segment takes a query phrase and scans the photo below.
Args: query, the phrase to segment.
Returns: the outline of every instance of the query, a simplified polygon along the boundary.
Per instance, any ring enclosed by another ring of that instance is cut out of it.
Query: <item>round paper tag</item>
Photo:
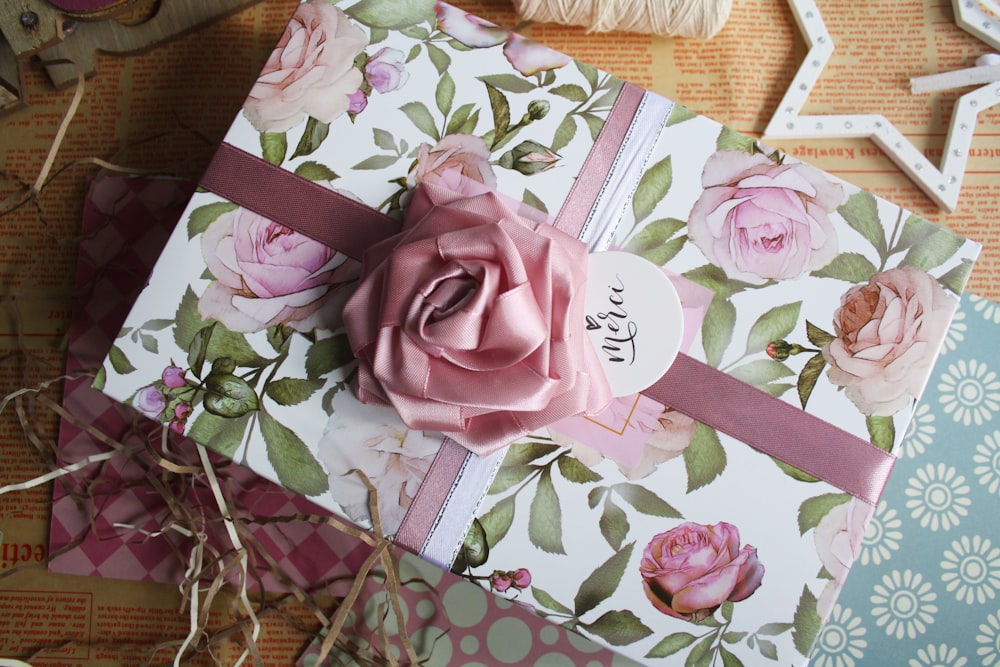
[[[679,351],[683,333],[683,312],[679,297],[669,278],[654,264],[636,255],[617,251],[590,254],[586,298],[586,330],[601,362],[614,396],[619,397],[637,393],[651,386],[667,371]]]

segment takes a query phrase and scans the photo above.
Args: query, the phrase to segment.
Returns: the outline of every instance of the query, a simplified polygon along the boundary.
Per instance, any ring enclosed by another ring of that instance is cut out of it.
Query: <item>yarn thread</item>
[[[523,19],[541,22],[550,22],[588,27],[588,32],[607,32],[616,30],[705,39],[711,38],[721,30],[728,18],[732,8],[732,0],[513,0],[516,11]]]

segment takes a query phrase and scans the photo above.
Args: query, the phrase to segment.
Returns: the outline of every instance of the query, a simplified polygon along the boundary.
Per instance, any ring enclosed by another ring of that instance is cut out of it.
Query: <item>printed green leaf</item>
[[[722,638],[724,642],[731,644],[736,644],[742,641],[748,634],[747,632],[738,632],[731,631],[723,633]]]
[[[562,542],[562,531],[561,510],[556,492],[548,468],[541,473],[535,495],[530,505],[528,535],[532,544],[549,553],[566,554]]]
[[[107,378],[107,373],[106,369],[103,365],[98,368],[91,386],[94,389],[98,391],[103,391],[105,387]]]
[[[723,667],[744,667],[744,663],[734,654],[725,647],[723,646],[719,646],[719,651],[722,658],[722,663]],[[729,634],[740,634],[738,633],[726,633]]]
[[[691,443],[685,450],[683,456],[688,478],[687,493],[692,492],[709,484],[725,470],[727,459],[725,451],[715,430],[698,421],[696,431]]]
[[[850,501],[851,495],[844,493],[829,493],[807,499],[800,505],[798,512],[798,524],[801,535],[809,530],[814,529],[827,514],[834,508]]]
[[[369,44],[373,45],[381,42],[385,40],[388,36],[388,31],[383,28],[371,28],[370,33]]]
[[[512,523],[515,512],[515,496],[505,497],[486,513],[479,517],[479,522],[486,535],[488,545],[495,546],[505,537]]]
[[[594,114],[585,112],[580,114],[580,115],[584,120],[590,132],[592,140],[596,140],[605,125],[605,119]]]
[[[675,218],[662,218],[648,224],[627,243],[626,249],[635,254],[661,245],[679,231],[686,227],[686,222]]]
[[[629,503],[634,509],[643,514],[665,518],[682,519],[681,513],[653,492],[640,485],[623,482],[614,485],[612,489],[625,501]]]
[[[831,342],[836,338],[834,335],[827,332],[807,320],[806,323],[806,331],[808,340],[817,347],[822,347]]]
[[[729,151],[752,152],[756,143],[754,139],[724,125],[716,142],[716,147],[718,151]]]
[[[149,331],[159,331],[168,328],[173,324],[173,320],[163,318],[149,319],[141,325],[141,329]]]
[[[794,388],[796,386],[789,383],[769,383],[757,387],[761,390],[775,397],[779,397],[788,391]]]
[[[264,132],[260,134],[260,142],[263,159],[275,165],[279,165],[284,161],[287,150],[287,138],[286,133]]]
[[[464,539],[460,549],[459,560],[463,561],[468,567],[477,567],[483,564],[488,560],[489,552],[489,547],[486,533],[479,520],[474,519]]]
[[[281,378],[267,384],[265,390],[266,395],[280,405],[296,405],[310,398],[325,383],[321,380],[313,380],[294,378]]]
[[[758,359],[733,369],[728,373],[733,377],[747,383],[758,387],[785,377],[793,375],[794,371],[784,364],[772,359]]]
[[[910,248],[915,245],[921,243],[941,228],[923,218],[910,214],[905,222],[899,238],[893,250],[897,251]]]
[[[652,634],[652,630],[644,624],[633,612],[626,610],[613,610],[605,613],[592,623],[588,625],[581,624],[587,631],[601,638],[612,646],[622,646],[632,644],[641,640]]]
[[[510,110],[509,105],[505,96],[501,91],[489,83],[484,82],[487,90],[491,105],[494,124],[494,133],[492,144],[495,147],[506,136],[509,129],[510,121]]]
[[[837,256],[827,265],[812,272],[813,276],[837,279],[853,283],[864,283],[879,270],[868,259],[859,253],[847,252]]]
[[[439,135],[432,116],[426,106],[422,102],[414,101],[403,104],[400,109],[420,131],[437,141],[441,138]]]
[[[600,565],[582,582],[574,600],[575,615],[579,617],[598,606],[603,601],[607,599],[617,590],[632,554],[635,545],[634,541],[621,549]]]
[[[645,656],[647,658],[663,658],[673,655],[694,643],[697,638],[689,633],[673,633],[658,642]]]
[[[620,549],[622,543],[626,537],[630,528],[630,524],[624,511],[613,502],[610,496],[606,497],[601,516],[599,520],[599,527],[602,535],[612,549],[616,551]]]
[[[702,327],[702,343],[706,357],[706,362],[713,367],[718,367],[726,350],[731,342],[736,320],[736,310],[731,301],[716,295],[706,312]]]
[[[517,464],[515,465],[504,465],[499,469],[492,482],[489,491],[490,495],[500,493],[524,481],[530,474],[539,470],[539,467],[525,464]]]
[[[237,204],[229,202],[216,202],[195,208],[189,216],[187,230],[189,239],[207,230],[208,226],[223,214],[234,210],[238,208]]]
[[[588,107],[593,110],[610,109],[616,101],[621,91],[620,87],[615,87],[605,92],[593,102]]]
[[[309,155],[316,151],[327,137],[329,133],[329,123],[322,122],[310,116],[306,124],[304,131],[293,152],[291,159],[298,157]]]
[[[552,141],[551,148],[553,152],[558,152],[571,142],[575,135],[577,130],[577,126],[573,116],[568,116],[561,121],[557,128]]]
[[[571,455],[566,454],[561,456],[557,460],[557,465],[562,476],[571,482],[580,484],[596,482],[603,480],[602,476],[593,471]]]
[[[964,239],[945,229],[937,228],[936,230],[920,242],[913,245],[900,263],[900,266],[909,266],[928,271],[939,266],[953,257],[956,252],[964,245]]]
[[[339,334],[318,341],[309,348],[306,354],[305,368],[308,380],[316,380],[333,371],[349,364],[354,360],[349,341],[345,334]]]
[[[686,667],[710,667],[713,655],[712,649],[714,641],[714,634],[709,632],[709,635],[696,644],[692,650],[687,655],[684,665]]]
[[[219,324],[211,336],[204,359],[211,361],[221,357],[231,358],[238,366],[257,367],[267,363],[247,342],[244,335],[232,332]],[[198,298],[188,286],[175,314],[174,340],[181,349],[189,350],[195,336],[203,329],[216,323],[203,320],[198,312]]]
[[[507,451],[503,459],[502,466],[510,466],[527,464],[553,453],[560,448],[557,445],[541,442],[527,442],[523,443],[515,443],[508,447]]]
[[[734,602],[726,600],[722,605],[720,609],[722,617],[727,622],[731,622],[734,610]]]
[[[769,623],[762,625],[755,634],[769,636],[774,636],[785,633],[794,626],[790,623]]]
[[[825,359],[820,352],[809,359],[804,366],[797,380],[797,389],[801,405],[804,410],[813,390],[822,372],[826,365]]]
[[[798,481],[810,483],[814,483],[820,481],[819,478],[809,474],[776,458],[772,457],[772,461],[788,476]]]
[[[973,263],[967,259],[963,259],[960,264],[949,270],[938,279],[941,285],[956,295],[961,295],[967,282],[972,269]]]
[[[306,161],[297,166],[294,173],[299,176],[307,179],[311,181],[320,181],[333,180],[339,178],[335,172],[327,166],[315,161]]]
[[[887,248],[884,229],[878,215],[876,199],[868,192],[859,192],[849,197],[847,201],[837,209],[851,227],[860,233],[865,239],[869,241],[878,252],[881,259],[887,256]]]
[[[434,0],[363,0],[344,10],[353,19],[369,27],[393,30],[398,30],[412,26],[434,18]]]
[[[395,155],[373,155],[361,161],[353,166],[352,169],[359,170],[374,170],[383,169],[392,166],[399,160],[399,156]]]
[[[153,354],[158,354],[158,341],[152,336],[148,334],[139,332],[139,338],[143,349]]]
[[[528,80],[519,76],[512,74],[495,74],[491,75],[485,75],[478,78],[488,85],[498,89],[513,93],[527,93],[536,89],[535,84]]]
[[[572,610],[555,600],[550,594],[534,585],[532,585],[531,593],[537,602],[546,608],[561,614],[572,615]]]
[[[373,128],[373,138],[375,145],[384,150],[395,151],[397,147],[394,136],[389,131],[379,128]]]
[[[598,80],[598,71],[592,66],[575,59],[574,63],[579,71],[585,78],[592,89],[596,88]]]
[[[241,444],[248,424],[251,417],[249,413],[240,417],[234,418],[222,417],[203,410],[191,425],[186,435],[193,440],[218,453],[229,458],[233,457]]]
[[[134,372],[136,369],[121,349],[117,346],[113,345],[109,351],[109,360],[116,373],[120,375],[125,375]]]
[[[522,196],[522,202],[526,205],[544,213],[548,212],[547,208],[543,201],[539,198],[534,193],[527,189],[525,189]]]
[[[895,440],[895,427],[892,417],[884,416],[866,416],[866,423],[872,444],[886,452],[891,451]]]
[[[275,471],[281,485],[296,493],[308,496],[320,495],[329,489],[329,482],[327,474],[306,445],[294,432],[276,420],[263,410],[259,412],[260,429],[265,441],[268,459]]]
[[[212,334],[217,324],[213,323],[198,332],[193,339],[188,349],[187,362],[192,373],[196,378],[201,378],[203,369],[205,363]]]
[[[783,339],[789,335],[797,325],[802,302],[800,301],[774,307],[760,316],[751,328],[748,335],[746,351],[747,355],[763,352],[771,341]]]
[[[671,110],[671,111],[664,126],[668,127],[697,117],[696,113],[683,105],[675,104]]]
[[[266,331],[266,339],[274,351],[280,353],[288,349],[292,336],[292,330],[285,325],[280,324],[270,327]]]
[[[451,118],[448,122],[446,128],[446,134],[450,135],[459,133],[464,134],[469,134],[474,130],[475,124],[473,123],[472,127],[468,129],[467,125],[476,106],[470,102],[459,107],[455,111]],[[478,119],[478,110],[476,110],[475,118]]]
[[[411,48],[406,57],[405,63],[409,63],[416,59],[420,55],[422,44],[414,44]],[[428,54],[431,55],[433,61],[433,56],[431,53],[431,48],[433,45],[428,44]]]
[[[428,38],[430,33],[426,28],[420,25],[413,25],[402,29],[400,32],[409,37],[417,40],[422,41]]]
[[[599,503],[606,493],[608,488],[603,486],[598,486],[591,489],[588,493],[588,504],[591,510],[592,509],[596,508]]]
[[[679,253],[688,239],[687,235],[682,235],[663,244],[657,247],[643,251],[638,254],[655,265],[660,266],[665,265]]]
[[[772,660],[778,660],[778,653],[776,645],[772,641],[758,638],[758,651],[765,657]]]
[[[689,279],[715,292],[717,296],[727,299],[733,295],[746,289],[749,284],[729,279],[721,268],[714,265],[709,264],[687,271],[683,275]]]
[[[213,371],[205,380],[206,391],[203,400],[203,404],[206,410],[217,416],[231,418],[240,417],[259,409],[259,399],[255,391],[244,379],[229,373],[221,373]]]
[[[564,84],[551,88],[548,92],[574,102],[582,102],[588,99],[589,95],[581,86],[574,84]]]
[[[453,79],[450,74],[446,71],[441,76],[436,89],[435,98],[437,106],[441,113],[446,116],[450,113],[455,93],[455,84]]]
[[[793,642],[796,649],[802,656],[808,656],[817,637],[822,624],[817,609],[817,600],[808,587],[804,587],[793,618]]]
[[[642,176],[636,188],[632,201],[634,217],[637,223],[642,221],[651,214],[655,207],[667,194],[672,184],[672,165],[671,156],[669,155],[650,167]]]

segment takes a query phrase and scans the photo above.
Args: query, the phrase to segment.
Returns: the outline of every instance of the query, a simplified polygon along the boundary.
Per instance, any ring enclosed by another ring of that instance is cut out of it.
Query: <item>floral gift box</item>
[[[662,98],[443,3],[420,0],[308,0],[296,10],[201,183],[105,362],[96,385],[161,423],[370,528],[368,481],[377,488],[380,530],[403,547],[637,660],[685,665],[803,663],[846,577],[853,554],[839,536],[871,516],[979,246]],[[597,279],[594,267],[609,257],[640,259],[641,289],[629,289],[617,268]],[[653,374],[635,391],[612,391],[602,367]],[[643,356],[668,348],[680,351],[664,376]]]

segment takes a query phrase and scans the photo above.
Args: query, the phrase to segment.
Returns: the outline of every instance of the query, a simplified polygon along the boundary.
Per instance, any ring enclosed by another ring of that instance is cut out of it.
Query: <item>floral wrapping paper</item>
[[[871,508],[841,491],[645,397],[625,397],[583,429],[551,427],[510,446],[458,552],[453,571],[637,660],[685,665],[803,663],[844,582],[855,553],[842,540],[865,525]],[[637,176],[622,218],[597,223],[613,246],[643,256],[709,297],[688,354],[889,451],[901,441],[979,248],[975,244],[677,105],[670,111]],[[107,359],[96,385],[162,423],[363,525],[369,525],[366,488],[352,470],[361,470],[377,485],[384,533],[392,535],[399,526],[443,440],[438,432],[407,430],[393,409],[359,403],[350,389],[356,367],[340,316],[358,278],[359,264],[345,255],[213,194],[199,191],[193,198]],[[442,3],[308,0],[298,8],[226,137],[226,143],[398,219],[417,185],[453,183],[456,174],[553,216],[562,207],[624,84],[616,78]]]

